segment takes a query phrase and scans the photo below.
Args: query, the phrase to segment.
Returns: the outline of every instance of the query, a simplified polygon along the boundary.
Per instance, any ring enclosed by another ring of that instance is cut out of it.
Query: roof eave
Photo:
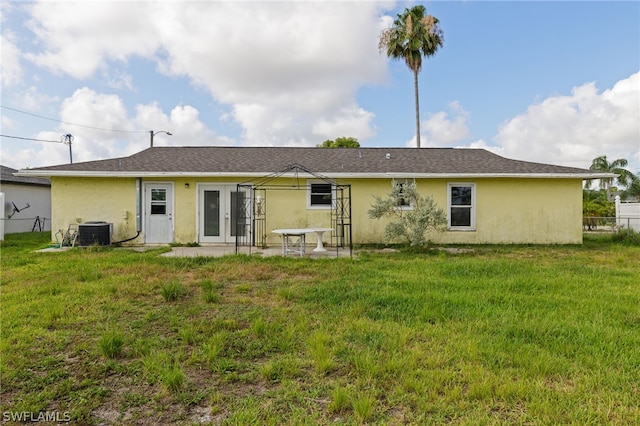
[[[324,176],[331,178],[352,178],[356,179],[367,178],[454,178],[458,179],[471,178],[518,178],[557,179],[600,179],[617,177],[612,173],[493,173],[409,173],[397,172],[375,173],[339,173],[331,172],[325,173],[319,172]],[[263,177],[271,173],[265,172],[172,172],[150,171],[128,171],[124,172],[106,171],[74,171],[21,170],[14,176],[37,177],[100,177],[123,178],[150,177],[156,178],[161,177],[195,177],[199,178],[214,177]],[[282,175],[286,177],[294,176],[294,173]]]

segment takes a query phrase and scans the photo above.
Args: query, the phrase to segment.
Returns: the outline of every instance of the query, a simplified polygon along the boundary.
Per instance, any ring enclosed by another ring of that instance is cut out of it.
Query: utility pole
[[[66,134],[62,136],[62,142],[67,145],[69,146],[69,151],[70,161],[71,165],[73,163],[72,156],[72,142],[74,139],[74,137],[70,134]]]

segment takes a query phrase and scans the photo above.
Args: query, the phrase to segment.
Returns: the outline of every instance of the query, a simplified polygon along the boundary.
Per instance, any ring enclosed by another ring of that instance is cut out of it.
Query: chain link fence
[[[605,217],[585,216],[583,219],[583,232],[606,233],[614,233],[625,230],[629,233],[634,232],[640,232],[640,218],[636,217]]]
[[[7,234],[30,232],[51,232],[51,220],[45,217],[35,216],[37,217],[23,218],[13,218],[9,219],[5,218],[0,218],[0,240],[4,240],[4,236]]]

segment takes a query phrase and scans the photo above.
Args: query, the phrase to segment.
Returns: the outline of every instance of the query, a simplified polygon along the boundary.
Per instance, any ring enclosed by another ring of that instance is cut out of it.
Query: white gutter
[[[603,173],[599,172],[589,173],[408,173],[395,172],[391,173],[317,173],[327,178],[338,179],[343,178],[363,179],[382,178],[386,179],[393,178],[445,178],[449,179],[454,178],[458,179],[473,178],[530,178],[543,179],[547,178],[558,179],[593,179],[612,178],[618,176],[612,173]],[[24,169],[13,175],[17,176],[40,177],[108,177],[112,178],[163,177],[171,178],[180,177],[202,178],[235,177],[260,178],[270,177],[271,173],[257,172],[248,173],[232,172],[146,172],[80,171],[58,171],[32,170]],[[285,173],[278,177],[304,177],[306,174],[292,173]],[[308,177],[314,178],[313,174]]]

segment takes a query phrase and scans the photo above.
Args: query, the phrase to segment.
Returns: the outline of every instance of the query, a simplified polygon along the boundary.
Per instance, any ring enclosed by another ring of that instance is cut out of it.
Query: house
[[[51,230],[51,187],[49,179],[34,177],[22,177],[13,175],[19,171],[5,166],[0,166],[0,239],[4,238],[4,234],[27,232],[35,230],[46,231]]]
[[[448,213],[447,231],[428,236],[435,243],[497,243],[570,244],[582,243],[582,180],[610,176],[583,169],[507,159],[483,149],[427,148],[338,148],[332,149],[293,147],[152,147],[127,157],[22,170],[18,175],[26,177],[46,177],[51,179],[53,229],[66,228],[69,224],[93,221],[112,223],[113,241],[127,241],[132,244],[201,243],[236,243],[256,245],[279,244],[279,237],[271,232],[280,228],[331,227],[331,240],[337,244],[383,243],[385,222],[370,219],[367,212],[376,196],[386,196],[394,184],[414,181],[422,194],[431,196]]]

